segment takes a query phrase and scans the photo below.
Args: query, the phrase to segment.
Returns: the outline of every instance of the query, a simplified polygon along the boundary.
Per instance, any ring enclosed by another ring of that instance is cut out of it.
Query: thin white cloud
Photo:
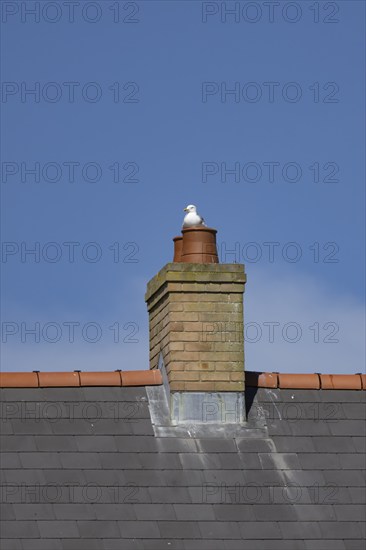
[[[245,323],[247,340],[245,344],[246,362],[246,369],[260,371],[338,373],[355,373],[364,371],[365,348],[364,343],[365,319],[363,306],[356,302],[352,296],[331,293],[318,282],[306,277],[286,277],[251,267],[245,295]]]
[[[331,293],[318,282],[306,277],[285,277],[254,267],[248,267],[248,282],[244,298],[245,304],[245,370],[289,372],[353,373],[364,371],[364,332],[365,328],[363,307],[350,296]],[[17,334],[8,336],[8,342],[2,344],[2,370],[7,371],[70,371],[74,370],[107,371],[118,369],[127,370],[148,369],[148,352],[147,315],[143,301],[146,283],[139,279],[136,283],[141,301],[136,307],[121,307],[121,314],[117,315],[120,300],[116,298],[115,307],[109,319],[95,321],[101,326],[102,336],[97,343],[88,343],[83,336],[80,328],[92,320],[83,318],[74,311],[68,315],[64,312],[61,320],[55,322],[61,326],[62,336],[58,342],[51,343],[41,335],[39,344],[31,341],[35,339],[27,336],[26,343],[21,343],[21,326]],[[7,314],[7,319],[27,319],[28,327],[32,326],[31,319],[38,319],[41,329],[52,320],[28,311],[22,315],[14,309],[13,316]],[[75,330],[75,340],[70,344],[68,328],[62,324],[67,320],[79,319],[80,325]],[[119,342],[114,342],[115,329],[109,328],[115,323],[119,320]],[[130,318],[139,328],[134,335],[134,328],[125,324]],[[55,332],[50,328],[50,340]],[[88,334],[93,338],[93,326]]]

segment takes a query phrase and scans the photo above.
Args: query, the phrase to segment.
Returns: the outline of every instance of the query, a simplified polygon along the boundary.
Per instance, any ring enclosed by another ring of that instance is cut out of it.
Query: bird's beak
[[[188,208],[184,208],[183,210],[184,212],[189,210],[186,209]]]

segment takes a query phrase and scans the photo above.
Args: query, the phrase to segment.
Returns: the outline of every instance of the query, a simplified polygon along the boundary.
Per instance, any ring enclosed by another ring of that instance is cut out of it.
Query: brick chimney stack
[[[225,392],[227,398],[244,390],[243,296],[246,278],[243,264],[219,264],[216,250],[215,229],[197,227],[183,230],[183,238],[174,237],[174,262],[166,264],[158,274],[149,281],[145,298],[149,315],[150,349],[150,369],[158,368],[159,356],[163,358],[171,394],[203,393],[219,396]]]

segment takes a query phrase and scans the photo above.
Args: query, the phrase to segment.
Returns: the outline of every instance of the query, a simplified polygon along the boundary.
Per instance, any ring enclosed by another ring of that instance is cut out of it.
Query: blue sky
[[[2,304],[3,370],[103,370],[148,368],[148,326],[144,295],[147,281],[172,258],[172,238],[179,233],[185,205],[195,203],[211,227],[217,228],[221,262],[245,262],[248,279],[245,297],[246,369],[291,372],[359,372],[363,370],[364,238],[364,64],[365,3],[357,1],[272,3],[175,1],[103,2],[79,2],[72,7],[62,2],[2,2],[2,257],[3,289]]]

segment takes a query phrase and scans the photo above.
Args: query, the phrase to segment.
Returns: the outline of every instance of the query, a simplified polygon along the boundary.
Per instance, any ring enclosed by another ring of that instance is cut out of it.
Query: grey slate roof
[[[42,550],[135,550],[281,550],[364,550],[365,534],[365,391],[246,389],[249,427],[265,417],[266,431],[258,436],[227,438],[156,437],[150,418],[146,388],[84,388],[1,389],[1,467],[1,549]]]

